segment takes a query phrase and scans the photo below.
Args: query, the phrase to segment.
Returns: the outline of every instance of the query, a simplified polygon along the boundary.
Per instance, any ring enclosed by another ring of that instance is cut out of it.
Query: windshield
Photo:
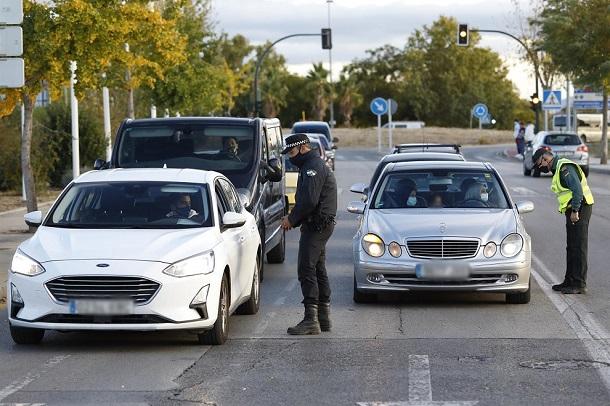
[[[305,124],[300,124],[296,123],[292,129],[292,133],[315,133],[322,134],[328,139],[330,139],[330,134],[329,130],[325,125]]]
[[[194,184],[155,182],[109,182],[105,183],[74,183],[63,196],[50,215],[44,226],[72,228],[173,228],[212,227],[212,220],[207,186]]]
[[[188,168],[207,170],[213,170],[225,173],[246,171],[252,164],[255,150],[253,128],[246,126],[198,125],[187,125],[181,123],[174,126],[165,125],[128,128],[124,130],[119,147],[118,166],[123,168],[140,167],[151,167]]]
[[[387,174],[383,179],[375,194],[371,208],[378,209],[428,208],[432,209],[445,208],[494,208],[505,209],[509,207],[507,199],[494,173],[490,171],[433,169],[425,171],[393,172]]]
[[[567,145],[565,146],[574,145],[580,145],[581,141],[578,135],[574,134],[552,134],[546,136],[544,143],[547,145]]]

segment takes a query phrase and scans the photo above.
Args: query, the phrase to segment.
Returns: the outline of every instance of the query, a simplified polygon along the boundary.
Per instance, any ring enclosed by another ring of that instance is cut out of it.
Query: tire
[[[584,166],[580,168],[582,169],[584,174],[585,174],[585,177],[588,177],[589,175],[589,166]]]
[[[531,169],[527,169],[524,163],[523,168],[523,172],[524,176],[531,176],[532,172],[532,170]]]
[[[539,170],[537,169],[533,169],[532,172],[532,176],[535,177],[540,177],[540,173],[541,174]]]
[[[45,334],[45,330],[41,329],[18,327],[10,325],[10,333],[13,340],[16,344],[25,345],[32,345],[39,344],[42,340]]]
[[[222,345],[228,339],[228,325],[230,301],[227,278],[226,274],[224,274],[221,282],[219,304],[217,318],[212,329],[198,334],[198,340],[199,344],[208,345]]]
[[[357,289],[357,286],[355,277],[354,275],[353,286],[353,301],[356,303],[371,303],[375,302],[377,298],[375,294],[369,294],[362,292]]]
[[[587,136],[585,134],[581,134],[581,141],[582,139],[583,143],[586,143],[587,141]]]
[[[256,260],[255,270],[251,287],[250,298],[240,306],[237,310],[236,314],[249,315],[253,315],[257,313],[259,309],[260,303],[260,271],[262,259],[260,254],[258,254]]]
[[[285,248],[286,244],[285,239],[285,230],[281,230],[281,238],[279,243],[267,253],[267,259],[268,263],[275,264],[282,264],[285,260]]]
[[[523,292],[511,293],[507,293],[506,296],[506,303],[511,304],[526,304],[530,302],[531,296],[531,277],[530,279],[530,283],[529,283],[527,291]]]

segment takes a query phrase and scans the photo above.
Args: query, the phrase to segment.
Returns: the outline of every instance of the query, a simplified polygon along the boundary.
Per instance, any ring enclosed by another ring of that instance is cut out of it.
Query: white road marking
[[[14,381],[3,389],[0,389],[0,401],[20,390],[34,381],[64,360],[71,356],[69,355],[59,355],[61,356],[56,356],[50,359],[40,368],[30,372],[20,379]]]
[[[577,336],[580,339],[592,360],[601,362],[610,363],[610,348],[606,340],[610,339],[610,334],[600,323],[596,321],[591,312],[577,295],[564,295],[558,292],[552,291],[551,285],[559,283],[556,276],[549,270],[539,258],[532,256],[534,262],[537,270],[532,269],[532,274],[543,291],[555,306],[564,319]],[[608,392],[610,393],[610,368],[600,368],[596,369]]]
[[[515,194],[523,196],[533,196],[538,194],[538,193],[530,189],[523,187],[510,187],[511,191],[513,191]]]
[[[273,306],[280,306],[284,304],[287,298],[288,293],[289,293],[295,288],[298,283],[298,279],[292,279],[283,290],[281,295],[274,301]],[[274,311],[268,313],[266,318],[258,325],[254,332],[254,337],[257,337],[263,335],[269,324],[276,316],[278,314]]]
[[[373,402],[358,402],[357,405],[362,406],[469,406],[476,405],[479,401],[433,401],[431,385],[430,368],[428,355],[409,355],[409,376],[408,374],[409,401],[381,402],[377,401]]]

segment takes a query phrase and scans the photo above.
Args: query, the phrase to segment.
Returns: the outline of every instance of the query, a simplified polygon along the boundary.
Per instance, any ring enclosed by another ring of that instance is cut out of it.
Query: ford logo
[[[109,264],[103,263],[99,263],[101,264],[97,264],[96,266],[102,268],[110,267],[109,266]]]

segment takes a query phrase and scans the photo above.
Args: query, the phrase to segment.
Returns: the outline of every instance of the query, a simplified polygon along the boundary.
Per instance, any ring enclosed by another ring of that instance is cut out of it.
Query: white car
[[[226,177],[216,172],[187,169],[158,169],[119,169],[89,172],[79,177],[64,190],[44,219],[40,211],[25,214],[26,223],[39,227],[34,235],[19,246],[13,258],[9,275],[9,321],[11,334],[16,344],[40,343],[46,330],[129,330],[144,331],[167,330],[190,330],[196,333],[201,344],[222,344],[228,337],[228,316],[236,311],[245,314],[255,314],[259,307],[259,273],[261,265],[261,242],[254,217],[241,204],[248,196],[238,193]]]

